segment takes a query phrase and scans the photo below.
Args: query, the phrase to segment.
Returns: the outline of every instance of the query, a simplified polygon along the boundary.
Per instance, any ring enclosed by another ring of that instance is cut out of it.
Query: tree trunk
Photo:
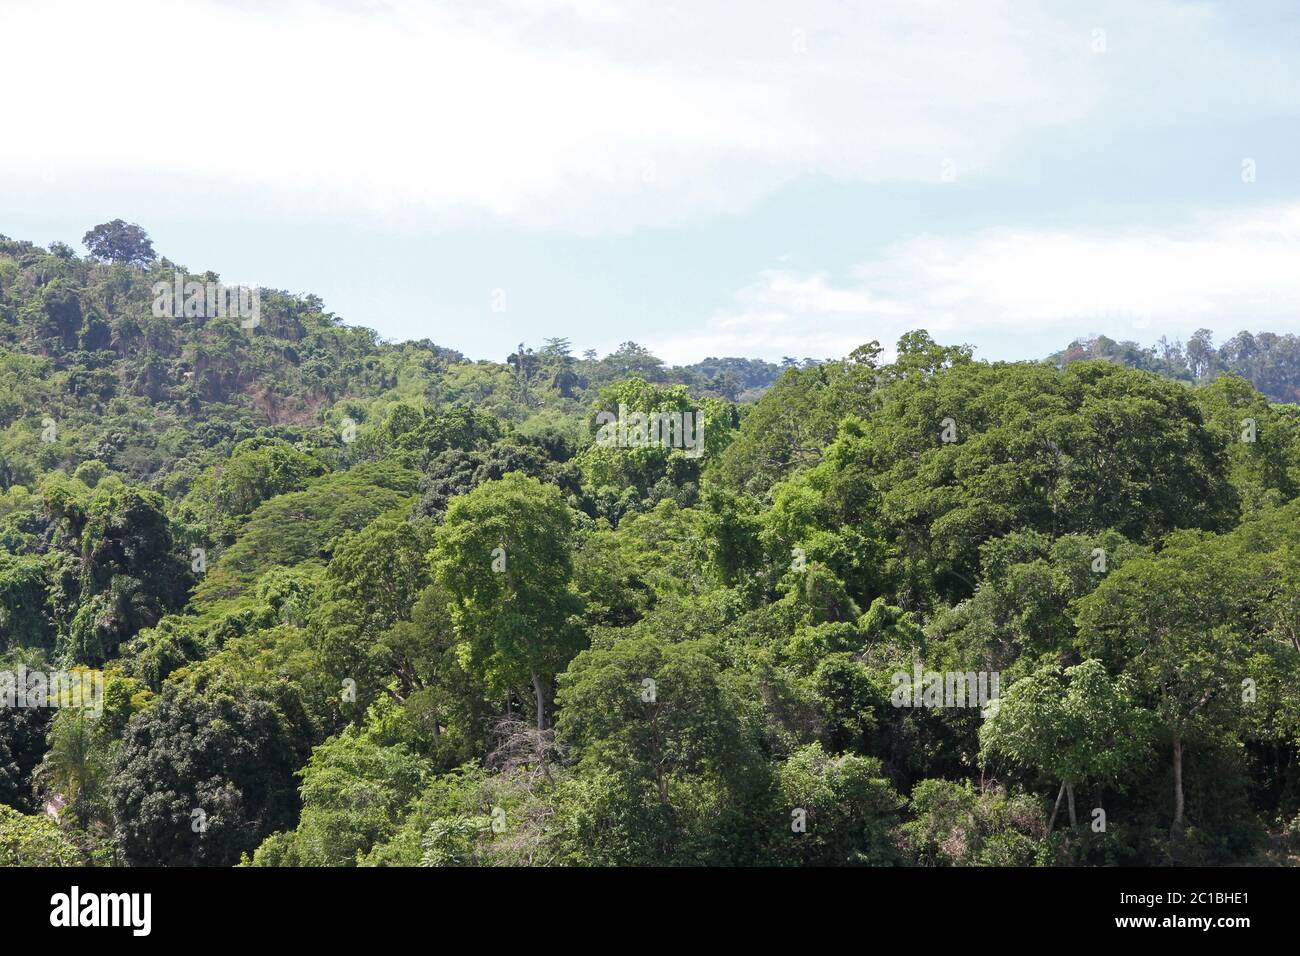
[[[1069,816],[1072,829],[1077,826],[1077,822],[1074,792],[1074,788],[1073,784],[1068,784],[1066,788]]]
[[[545,720],[545,700],[543,686],[540,675],[534,670],[530,673],[536,698],[537,714],[537,729],[541,731],[546,729]]]
[[[1183,825],[1184,807],[1183,776],[1183,744],[1179,733],[1175,732],[1173,736],[1173,770],[1174,792],[1174,814],[1172,828],[1174,832],[1181,831]]]
[[[1052,830],[1059,811],[1061,803],[1066,791],[1066,785],[1063,781],[1057,796],[1047,829],[1049,834]]]
[[[670,805],[666,776],[664,772],[661,742],[657,720],[658,712],[658,703],[651,704],[651,742],[653,754],[653,764],[661,805],[667,809]]]

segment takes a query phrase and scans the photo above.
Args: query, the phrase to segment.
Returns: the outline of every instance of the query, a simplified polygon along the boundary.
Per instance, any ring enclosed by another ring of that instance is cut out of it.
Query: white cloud
[[[608,232],[708,212],[739,210],[792,177],[810,173],[867,181],[935,181],[947,159],[964,175],[990,163],[1030,127],[1067,121],[1086,112],[1099,96],[1085,33],[1044,16],[1025,4],[899,1],[861,6],[826,0],[733,4],[536,0],[442,4],[292,0],[271,4],[146,0],[123,7],[91,0],[3,1],[6,75],[27,91],[9,102],[0,171],[21,181],[117,183],[120,171],[145,178],[120,187],[162,194],[343,215],[363,212],[413,219],[485,214],[528,226]]]
[[[1001,355],[1016,355],[1017,344],[1035,337],[1062,347],[1074,336],[1095,332],[1147,342],[1163,334],[1185,336],[1201,326],[1226,336],[1242,329],[1284,331],[1300,329],[1300,206],[1201,217],[1184,227],[1100,232],[999,228],[964,237],[923,236],[899,243],[877,259],[860,264],[838,287],[823,274],[767,273],[735,295],[733,306],[716,314],[700,331],[653,344],[670,361],[693,361],[708,355],[839,357],[871,338],[891,346],[902,332],[924,327],[942,341],[1002,340]]]

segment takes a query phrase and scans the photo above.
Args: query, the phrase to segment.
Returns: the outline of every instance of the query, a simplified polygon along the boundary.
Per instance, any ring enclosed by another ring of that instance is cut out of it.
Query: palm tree
[[[49,797],[62,797],[76,825],[83,828],[99,817],[108,766],[106,755],[96,738],[94,720],[90,715],[82,711],[66,709],[60,711],[52,723],[48,738],[49,748],[41,764],[36,768],[35,779],[40,790]]]

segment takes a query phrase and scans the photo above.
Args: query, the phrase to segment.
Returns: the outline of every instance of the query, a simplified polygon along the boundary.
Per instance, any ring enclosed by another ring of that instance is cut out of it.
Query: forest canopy
[[[835,359],[716,359],[674,368],[634,341],[601,358],[558,337],[481,362],[429,341],[390,343],[329,313],[319,298],[261,288],[258,320],[152,309],[154,284],[219,283],[156,254],[145,232],[118,219],[86,233],[87,256],[0,237],[0,863],[22,865],[394,866],[501,865],[1057,865],[1288,862],[1300,844],[1300,339],[1246,331],[1216,349],[1205,335],[1149,349],[1097,337],[1038,362],[987,362],[918,330]],[[703,429],[699,449],[680,439],[684,425]]]

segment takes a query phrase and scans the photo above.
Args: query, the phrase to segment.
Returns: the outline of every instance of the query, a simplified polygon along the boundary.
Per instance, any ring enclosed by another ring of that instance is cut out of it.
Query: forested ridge
[[[392,343],[344,322],[315,297],[262,288],[255,322],[194,308],[158,315],[158,287],[221,281],[157,256],[144,233],[117,221],[86,234],[89,253],[0,239],[0,676],[87,674],[100,682],[94,711],[59,700],[0,702],[0,865],[1143,865],[1295,862],[1300,851],[1300,412],[1296,337],[1245,333],[1217,349],[1204,337],[1158,349],[1091,339],[1040,362],[987,362],[914,330],[889,353],[872,340],[839,359],[719,359],[673,368],[633,341],[602,358],[555,337],[496,361],[475,361],[432,341]],[[636,439],[637,415],[695,421],[702,445]]]
[[[1185,342],[1162,337],[1155,345],[1144,347],[1133,341],[1118,342],[1105,336],[1077,340],[1050,358],[1058,364],[1085,359],[1101,359],[1155,372],[1188,382],[1204,382],[1227,372],[1245,378],[1273,402],[1300,402],[1300,335],[1242,331],[1216,347],[1210,330],[1200,328]]]

